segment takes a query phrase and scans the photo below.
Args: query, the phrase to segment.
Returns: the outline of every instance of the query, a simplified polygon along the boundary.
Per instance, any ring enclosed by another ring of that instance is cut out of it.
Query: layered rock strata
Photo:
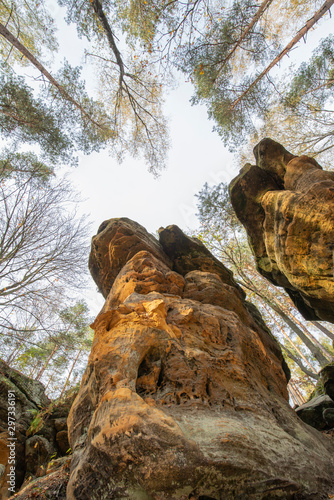
[[[302,422],[288,405],[287,382],[289,374],[278,345],[257,314],[246,302],[232,275],[196,240],[188,238],[174,225],[160,231],[160,243],[136,223],[123,219],[112,219],[103,223],[97,236],[93,238],[90,265],[99,287],[106,295],[106,303],[92,326],[96,332],[92,349],[79,393],[72,407],[68,420],[70,444],[73,451],[71,471],[67,492],[68,500],[105,499],[162,500],[275,499],[323,499],[333,492],[333,467],[334,447],[328,439]]]
[[[306,156],[297,157],[288,152],[284,147],[270,139],[264,139],[254,149],[256,165],[246,164],[230,185],[231,202],[239,219],[246,228],[259,272],[274,284],[285,288],[299,310],[307,320],[322,320],[334,322],[334,289],[333,266],[334,231],[334,173],[325,171],[314,159]]]

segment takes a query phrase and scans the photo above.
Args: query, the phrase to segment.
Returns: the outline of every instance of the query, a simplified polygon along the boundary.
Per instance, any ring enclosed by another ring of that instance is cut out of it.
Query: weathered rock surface
[[[200,500],[265,499],[325,499],[333,490],[333,467],[334,447],[330,440],[302,422],[288,405],[287,382],[289,374],[278,345],[268,330],[262,328],[260,316],[251,312],[230,273],[222,268],[207,251],[198,251],[195,261],[189,255],[193,250],[192,242],[179,252],[176,244],[172,253],[164,238],[147,246],[145,231],[129,221],[111,219],[107,225],[111,243],[104,236],[105,261],[97,251],[94,237],[90,264],[99,288],[110,291],[103,309],[94,322],[95,338],[79,393],[73,405],[68,419],[70,443],[73,453],[70,478],[67,491],[67,499]],[[145,234],[145,245],[136,240],[137,253],[128,247],[125,234]],[[187,240],[174,225],[166,229],[177,237]],[[117,257],[114,265],[111,248],[117,248]]]
[[[313,159],[306,156],[297,157],[285,150],[283,146],[270,139],[263,139],[254,150],[257,166],[245,165],[238,176],[230,184],[231,201],[239,219],[246,228],[259,272],[276,285],[284,287],[304,317],[309,320],[322,320],[334,322],[334,289],[333,266],[334,218],[334,173],[323,171],[321,166]]]
[[[324,386],[325,393],[334,401],[334,363],[331,363],[322,368],[320,372],[319,371],[320,378]]]
[[[332,412],[334,412],[334,401],[327,395],[322,395],[314,398],[300,406],[296,410],[296,412],[301,419],[306,423],[311,426],[319,430],[329,429],[334,426],[334,421],[332,416]]]
[[[155,238],[150,234],[140,225],[126,218],[112,219],[103,222],[100,226],[97,234],[92,241],[92,246],[89,261],[89,269],[102,295],[106,298],[111,288],[112,283],[120,271],[130,258],[140,251],[147,251],[166,264],[170,264],[169,258],[165,255],[161,246]]]
[[[10,499],[12,500],[34,500],[38,499],[45,500],[66,500],[66,489],[68,481],[70,468],[70,457],[62,457],[52,461],[52,465],[48,466],[47,474],[34,480],[23,486],[21,490]]]
[[[15,467],[15,488],[18,488],[23,482],[26,470],[25,452],[26,432],[33,418],[32,411],[36,411],[42,406],[50,403],[49,399],[45,396],[44,387],[41,383],[32,380],[11,368],[4,362],[0,359],[0,462],[4,467],[0,485],[0,498],[3,499],[9,498],[12,494],[8,487],[12,485],[6,482],[9,480],[10,466]],[[9,432],[8,409],[9,405],[8,400],[8,395],[9,391],[15,394],[15,416],[11,415],[11,422],[15,422],[15,436],[10,436]],[[15,443],[12,447],[12,456],[10,457],[11,448],[8,446]],[[15,458],[14,463],[9,459]]]
[[[69,448],[67,436],[67,416],[75,395],[70,393],[61,404],[55,405],[48,415],[40,429],[33,436],[28,430],[36,414],[40,409],[49,407],[51,401],[45,396],[45,389],[42,383],[31,379],[16,370],[11,368],[0,359],[0,486],[0,499],[5,500],[13,494],[13,489],[7,489],[12,486],[8,481],[11,466],[15,468],[15,488],[16,492],[28,478],[39,477],[46,474],[49,461],[51,456],[58,457],[66,454]],[[8,417],[8,391],[15,394],[15,414],[14,418],[15,424],[15,436],[11,436]],[[9,447],[14,441],[16,446]],[[9,455],[12,448],[12,456]]]

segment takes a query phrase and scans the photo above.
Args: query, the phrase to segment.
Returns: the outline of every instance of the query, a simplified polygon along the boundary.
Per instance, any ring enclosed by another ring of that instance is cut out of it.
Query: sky
[[[96,233],[99,226],[106,219],[117,217],[127,217],[140,223],[150,232],[154,234],[161,226],[165,227],[170,224],[176,224],[182,229],[188,231],[194,230],[198,224],[195,194],[201,190],[205,182],[214,185],[222,181],[229,183],[243,165],[236,165],[234,157],[224,146],[218,134],[212,131],[213,123],[208,120],[206,108],[200,105],[192,106],[189,101],[192,95],[192,87],[190,83],[183,83],[175,90],[171,91],[166,100],[165,108],[169,121],[171,144],[166,170],[162,171],[158,179],[148,172],[143,161],[128,157],[120,164],[106,152],[94,153],[88,156],[80,155],[78,167],[69,171],[69,177],[75,188],[84,200],[79,210],[87,215],[87,220],[91,221],[92,236]],[[68,25],[63,21],[65,10],[60,8],[55,0],[48,0],[49,11],[56,17],[58,28],[59,54],[60,60],[65,56],[73,65],[82,64],[84,41],[77,38],[75,27]],[[308,34],[308,45],[300,43],[298,49],[301,53],[310,52],[310,47],[332,30],[333,22],[325,23],[323,27]],[[85,297],[92,310],[96,315],[103,304],[102,296],[96,292],[96,288],[93,284]]]
[[[205,183],[216,184],[221,181],[229,182],[239,171],[233,164],[233,157],[224,146],[218,135],[212,132],[213,123],[208,120],[206,108],[198,105],[191,106],[192,87],[191,83],[181,83],[179,87],[168,94],[165,105],[165,111],[169,121],[171,144],[166,169],[162,171],[158,179],[148,172],[144,161],[127,156],[121,165],[105,151],[88,155],[79,154],[79,166],[70,173],[70,179],[86,201],[81,208],[89,215],[96,229],[104,220],[114,217],[128,217],[145,226],[148,231],[154,233],[162,226],[177,224],[183,229],[192,229],[197,225],[195,196]],[[75,29],[73,25],[68,26],[63,19],[65,11],[52,1],[50,10],[57,18],[60,62],[64,56],[74,65],[83,64],[82,55],[85,41],[77,38]],[[87,83],[92,85],[88,75],[84,74]]]

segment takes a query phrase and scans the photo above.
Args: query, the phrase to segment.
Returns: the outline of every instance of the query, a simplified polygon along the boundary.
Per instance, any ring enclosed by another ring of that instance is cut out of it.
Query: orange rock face
[[[284,287],[304,317],[309,320],[322,320],[334,322],[334,288],[333,265],[334,225],[334,173],[323,171],[320,165],[313,159],[306,156],[296,157],[289,153],[279,144],[269,139],[264,139],[254,150],[257,162],[256,166],[247,164],[230,184],[231,200],[238,217],[246,228],[259,271],[274,284]]]
[[[202,500],[207,499],[326,498],[333,487],[333,447],[328,439],[301,422],[287,403],[287,383],[288,371],[277,343],[246,302],[231,273],[219,265],[196,240],[190,240],[173,225],[161,231],[161,258],[146,247],[133,254],[126,246],[122,225],[128,234],[132,222],[124,219],[110,222],[117,225],[119,255],[128,254],[129,258],[117,258],[118,272],[100,268],[99,278],[110,291],[104,307],[94,323],[95,336],[87,368],[68,420],[70,441],[73,452],[72,468],[67,491],[67,499]],[[178,239],[182,252],[164,245],[164,231]],[[131,231],[137,234],[138,225],[134,224]],[[92,256],[90,265],[96,265]]]

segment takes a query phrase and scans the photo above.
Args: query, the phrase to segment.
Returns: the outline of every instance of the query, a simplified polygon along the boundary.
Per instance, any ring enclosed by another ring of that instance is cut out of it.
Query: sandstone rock
[[[329,429],[334,429],[334,407],[332,408],[330,408],[324,409],[323,414],[324,415],[322,415]]]
[[[330,397],[326,395],[322,395],[314,398],[300,406],[296,410],[296,412],[301,419],[306,423],[311,426],[319,430],[327,429],[330,428],[328,421],[330,422],[331,414],[329,411],[326,418],[326,413],[327,409],[334,410],[334,401]]]
[[[120,271],[115,279],[114,283],[105,303],[103,310],[108,310],[121,303],[133,292],[146,294],[155,291],[166,294],[181,295],[185,284],[183,277],[173,271],[160,260],[156,258],[150,253],[146,251],[140,251],[133,256],[124,266]]]
[[[331,363],[322,368],[320,372],[319,371],[320,378],[324,386],[325,393],[334,401],[334,363]]]
[[[37,499],[44,500],[48,499],[53,500],[66,500],[66,489],[69,477],[70,459],[69,457],[64,457],[52,461],[52,465],[47,469],[47,475],[38,478],[23,486],[21,490],[10,499],[13,500],[32,500]]]
[[[49,441],[45,438],[38,435],[34,435],[26,440],[25,446],[26,468],[26,472],[30,475],[37,477],[41,476],[45,474],[45,465],[48,461],[52,454],[54,450],[52,446]]]
[[[281,188],[284,186],[284,178],[287,165],[295,156],[289,152],[280,144],[269,138],[267,138],[260,141],[255,147],[253,151],[256,159],[256,165],[270,174],[270,175]]]
[[[246,228],[259,272],[274,284],[284,287],[304,317],[309,320],[324,320],[334,322],[334,289],[333,266],[334,216],[334,173],[324,171],[316,161],[306,156],[296,157],[289,153],[280,145],[269,139],[265,139],[254,149],[257,160],[257,166],[246,165],[230,184],[231,201],[239,219]]]
[[[54,419],[54,426],[55,428],[57,433],[64,430],[67,430],[67,418],[63,417],[64,418],[58,418]]]
[[[236,284],[233,278],[233,273],[224,266],[219,260],[214,257],[201,241],[196,238],[191,238],[185,235],[177,225],[171,225],[166,228],[159,228],[159,240],[164,251],[172,261],[173,269],[178,273],[184,276],[190,271],[197,270],[219,274],[224,283],[236,287],[243,298],[244,296],[243,290]]]
[[[118,273],[128,261],[137,253],[143,250],[149,252],[160,260],[165,263],[170,264],[168,257],[165,255],[159,242],[151,235],[139,224],[126,218],[112,219],[103,222],[100,226],[97,234],[92,239],[91,253],[89,259],[89,267],[91,274],[103,296],[106,298]]]
[[[106,305],[93,324],[95,335],[90,356],[80,389],[68,419],[70,444],[73,451],[70,479],[67,490],[67,500],[131,499],[136,500],[272,499],[276,498],[323,499],[333,492],[333,445],[327,438],[303,423],[288,405],[287,374],[280,349],[268,331],[261,328],[259,318],[254,319],[230,273],[221,269],[210,255],[200,249],[192,262],[189,250],[165,244],[165,239],[162,244],[172,263],[168,266],[165,260],[138,245],[138,254],[131,254],[116,277]],[[119,240],[111,233],[112,245],[118,248],[118,255],[125,254],[126,239],[120,231]],[[99,280],[106,283],[101,273]],[[179,229],[171,232],[180,235]],[[188,238],[180,236],[181,242]]]
[[[42,427],[33,435],[29,428],[37,413],[42,408],[50,408],[51,401],[45,396],[44,387],[40,382],[31,379],[16,370],[12,369],[4,362],[0,360],[0,486],[0,498],[4,500],[10,497],[12,492],[8,490],[7,480],[10,469],[10,448],[7,446],[14,442],[8,432],[8,391],[15,393],[15,448],[13,452],[15,456],[15,487],[17,491],[27,479],[45,474],[48,464],[51,455],[65,455],[69,447],[67,436],[67,415],[76,394],[73,390],[68,392],[62,403],[56,403],[44,417]]]

